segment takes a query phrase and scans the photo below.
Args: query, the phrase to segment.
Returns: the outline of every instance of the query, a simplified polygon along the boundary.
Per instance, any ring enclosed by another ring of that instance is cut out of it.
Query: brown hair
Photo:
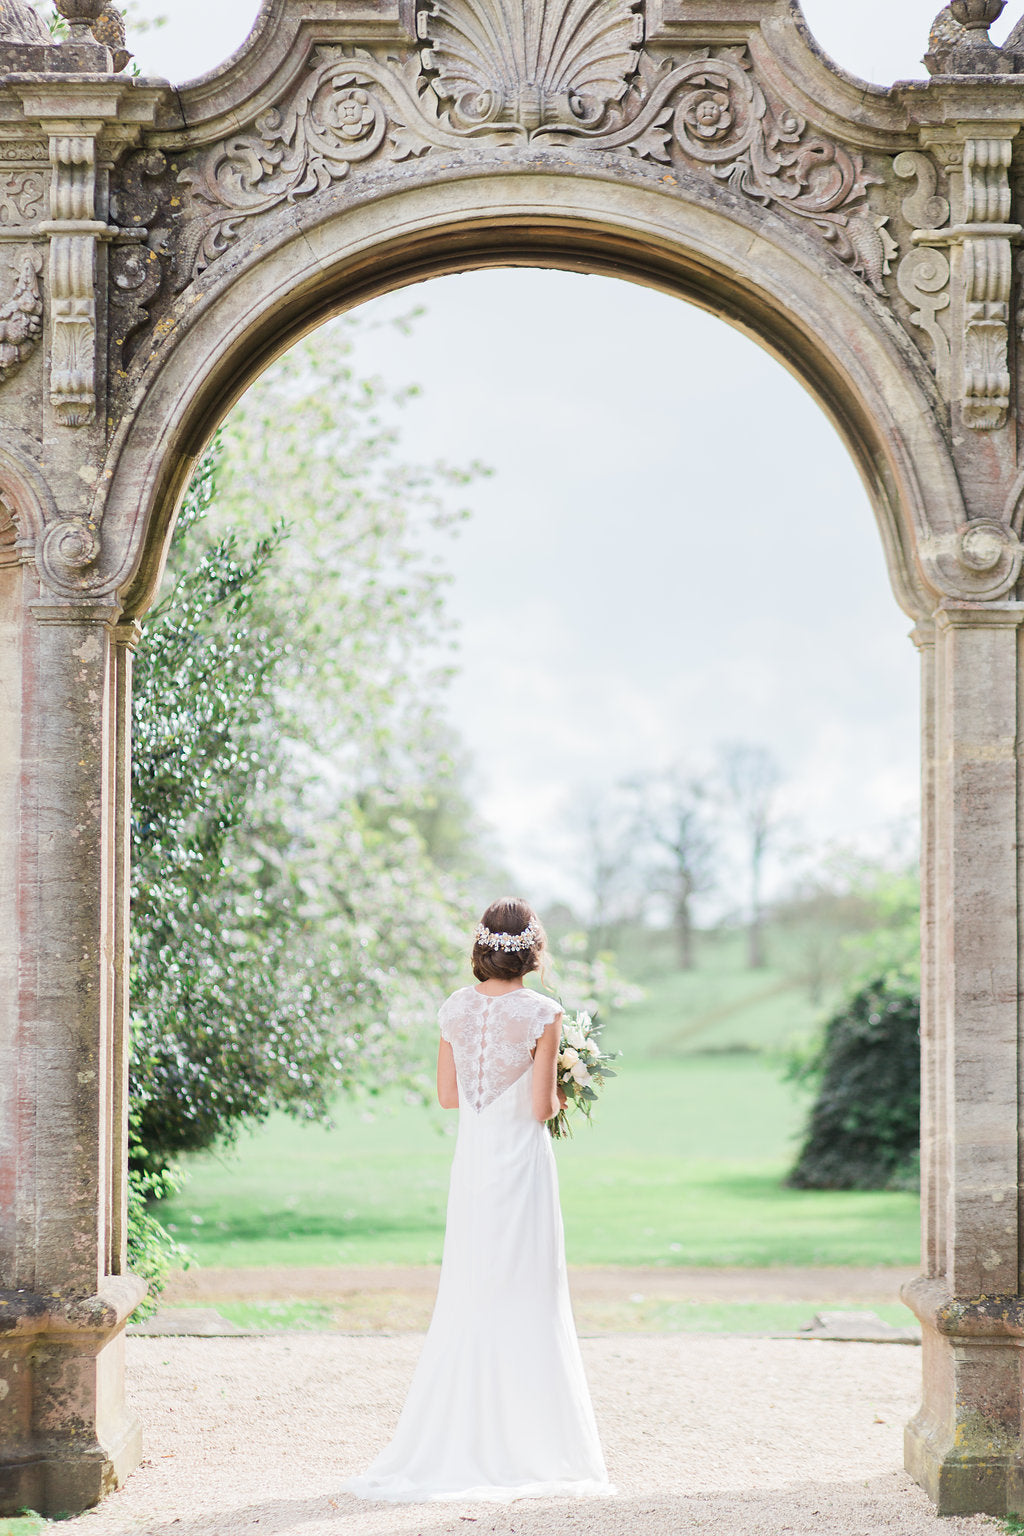
[[[481,919],[483,925],[493,933],[521,934],[532,922],[538,934],[537,940],[531,947],[512,951],[490,948],[476,941],[472,952],[471,961],[473,973],[480,982],[492,979],[514,980],[541,967],[546,938],[542,925],[530,905],[520,898],[506,898],[490,905]]]

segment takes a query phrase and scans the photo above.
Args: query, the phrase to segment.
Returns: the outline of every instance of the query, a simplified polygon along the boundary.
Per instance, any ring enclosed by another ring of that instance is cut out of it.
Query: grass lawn
[[[910,1194],[882,1192],[803,1192],[781,1188],[806,1109],[768,1056],[749,1054],[647,1056],[640,1041],[651,1036],[623,1014],[614,1042],[628,1051],[590,1130],[583,1125],[574,1140],[557,1146],[569,1263],[579,1265],[794,1265],[913,1264],[918,1257],[918,1200]],[[191,1159],[192,1180],[176,1201],[164,1203],[160,1214],[205,1266],[424,1264],[440,1261],[455,1115],[404,1104],[397,1099],[339,1104],[334,1129],[303,1126],[277,1115],[228,1154]]]
[[[798,1333],[811,1321],[815,1308],[806,1302],[720,1303],[654,1300],[638,1295],[615,1303],[575,1302],[574,1311],[581,1334],[656,1332],[688,1332],[731,1334]],[[215,1310],[222,1317],[246,1329],[260,1332],[399,1331],[410,1325],[407,1318],[396,1323],[393,1303],[389,1297],[376,1316],[358,1307],[317,1300],[237,1301],[217,1300]],[[896,1327],[906,1328],[914,1321],[906,1308],[899,1304],[874,1304],[869,1310]],[[414,1327],[424,1329],[429,1321],[430,1303],[422,1303]],[[208,1307],[208,1301],[194,1305]]]

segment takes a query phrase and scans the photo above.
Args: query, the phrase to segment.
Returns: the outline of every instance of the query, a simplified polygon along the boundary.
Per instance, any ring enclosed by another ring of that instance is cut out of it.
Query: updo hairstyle
[[[546,941],[546,936],[537,915],[526,901],[520,898],[507,898],[491,904],[481,918],[482,925],[493,933],[520,934],[532,923],[538,936],[534,944],[526,948],[508,951],[501,948],[492,948],[476,940],[471,957],[472,974],[480,981],[495,980],[514,980],[541,968]]]

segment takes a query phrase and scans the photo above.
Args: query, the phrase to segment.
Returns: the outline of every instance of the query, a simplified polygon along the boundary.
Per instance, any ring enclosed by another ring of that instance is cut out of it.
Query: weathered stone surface
[[[1024,1502],[1020,1373],[1022,988],[1021,815],[1024,468],[1019,316],[1021,27],[998,49],[987,34],[1001,0],[954,0],[933,29],[928,79],[883,89],[852,80],[819,52],[793,0],[597,0],[592,34],[563,0],[266,0],[246,46],[222,69],[183,89],[113,73],[126,44],[102,0],[62,0],[74,35],[56,47],[19,0],[0,0],[0,822],[6,842],[0,884],[0,1285],[23,1299],[0,1303],[0,1360],[17,1364],[17,1388],[4,1398],[0,1507],[79,1508],[127,1472],[139,1445],[121,1410],[121,1311],[93,1302],[123,1283],[130,667],[138,626],[155,591],[180,495],[203,442],[265,362],[318,320],[371,295],[439,272],[524,261],[651,282],[742,324],[800,375],[833,418],[866,480],[897,599],[915,622],[923,694],[923,1288],[912,1292],[926,1342],[924,1408],[908,1434],[908,1464],[944,1510],[1002,1510]],[[481,7],[501,47],[478,46]]]

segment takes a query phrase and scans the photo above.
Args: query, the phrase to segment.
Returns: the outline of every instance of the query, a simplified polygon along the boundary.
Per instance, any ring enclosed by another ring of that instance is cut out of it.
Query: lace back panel
[[[489,1106],[532,1066],[532,1051],[536,1041],[561,1010],[557,1002],[525,987],[499,996],[486,996],[471,986],[455,991],[441,1007],[439,1017],[442,1037],[452,1045],[461,1100],[478,1113]]]

